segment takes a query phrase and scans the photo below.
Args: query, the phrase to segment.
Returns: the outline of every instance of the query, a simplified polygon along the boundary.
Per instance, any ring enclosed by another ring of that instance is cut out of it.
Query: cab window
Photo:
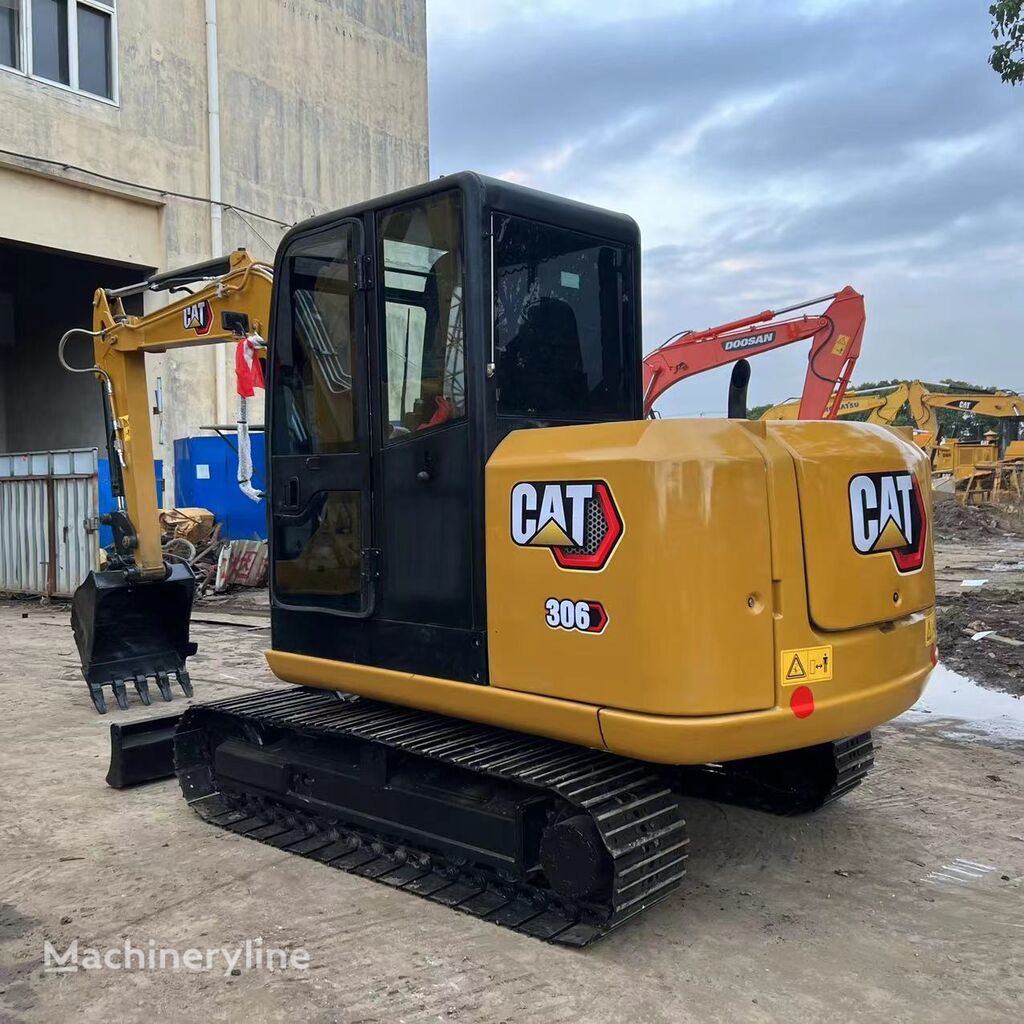
[[[463,419],[466,414],[464,344],[464,277],[461,235],[461,204],[459,194],[452,192],[388,211],[379,217],[380,260],[383,271],[385,324],[383,372],[384,443],[389,443]]]
[[[494,326],[498,415],[575,422],[631,417],[632,320],[627,308],[631,275],[626,247],[566,229],[507,215],[493,216],[495,321]]]
[[[352,385],[357,359],[357,304],[354,268],[355,228],[350,222],[296,246],[287,258],[287,284],[291,324],[275,344],[274,407],[274,442],[277,454],[290,455],[333,454],[358,451],[357,398]]]

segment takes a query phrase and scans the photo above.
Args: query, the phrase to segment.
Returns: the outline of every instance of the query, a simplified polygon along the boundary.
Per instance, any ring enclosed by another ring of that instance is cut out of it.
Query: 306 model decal
[[[609,621],[605,608],[600,602],[594,601],[563,599],[552,597],[545,602],[545,621],[550,628],[594,634],[599,634],[603,632]]]

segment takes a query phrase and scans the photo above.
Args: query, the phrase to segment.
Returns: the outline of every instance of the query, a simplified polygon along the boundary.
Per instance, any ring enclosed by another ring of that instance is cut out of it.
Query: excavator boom
[[[195,581],[187,565],[164,563],[156,495],[145,355],[179,348],[258,340],[268,326],[273,270],[241,250],[227,258],[152,277],[131,287],[95,293],[93,332],[71,329],[61,340],[58,357],[66,370],[96,374],[102,385],[112,489],[118,508],[105,519],[114,536],[114,552],[105,571],[91,572],[72,598],[72,624],[85,678],[96,710],[106,712],[104,686],[111,686],[120,707],[127,707],[127,685],[133,685],[144,703],[149,703],[148,681],[153,678],[164,700],[171,700],[170,677],[174,674],[186,695],[192,692],[184,661],[196,650],[189,640],[189,624]],[[127,315],[122,301],[131,294],[171,291],[186,291],[185,296],[152,313],[138,317]],[[94,366],[70,367],[63,353],[68,340],[79,333],[93,338]]]
[[[864,297],[848,285],[839,292],[776,310],[770,310],[701,331],[684,333],[644,357],[643,370],[643,399],[645,415],[649,415],[657,399],[676,383],[695,374],[801,341],[810,340],[811,346],[799,411],[799,419],[835,418],[860,352],[865,322]],[[779,320],[780,316],[829,300],[830,304],[823,313]]]
[[[937,409],[943,409],[995,418],[1024,418],[1024,395],[1010,392],[982,392],[946,393],[930,392],[921,381],[915,381],[908,385],[912,416],[919,430],[930,432],[938,438],[939,428]]]
[[[883,425],[892,425],[909,398],[909,385],[901,384],[886,392],[864,391],[848,391],[838,404],[829,401],[826,418],[842,418],[868,412],[867,422]],[[771,407],[758,418],[762,420],[796,420],[800,418],[800,400],[792,400]],[[834,407],[837,411],[832,413]]]

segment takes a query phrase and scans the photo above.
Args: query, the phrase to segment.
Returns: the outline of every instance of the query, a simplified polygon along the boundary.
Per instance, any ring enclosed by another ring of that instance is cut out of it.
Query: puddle
[[[1001,740],[1024,740],[1024,701],[1009,694],[984,688],[969,678],[940,664],[933,670],[922,698],[896,721],[903,723],[919,723],[929,721],[951,721],[966,728],[943,730],[943,735],[960,738],[966,738],[979,733]]]

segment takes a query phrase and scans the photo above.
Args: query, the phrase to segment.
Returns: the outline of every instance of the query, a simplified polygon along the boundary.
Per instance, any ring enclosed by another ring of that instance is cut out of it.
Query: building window
[[[20,70],[22,69],[22,27],[20,13],[21,0],[0,0],[0,65]]]
[[[116,102],[117,60],[115,0],[0,0],[0,65],[73,90]]]

